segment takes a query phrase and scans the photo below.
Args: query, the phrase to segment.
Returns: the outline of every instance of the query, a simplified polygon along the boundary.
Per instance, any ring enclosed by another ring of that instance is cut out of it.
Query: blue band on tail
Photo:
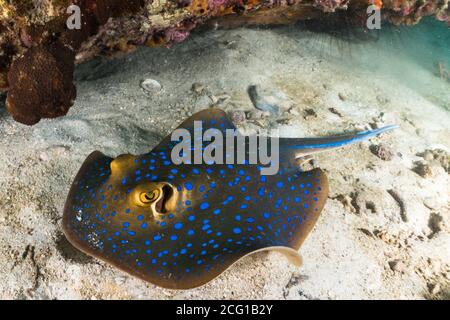
[[[332,142],[325,143],[321,143],[305,145],[297,145],[286,147],[289,149],[313,149],[328,148],[332,148],[344,146],[349,144],[358,142],[363,141],[387,131],[394,130],[400,127],[397,125],[391,125],[373,130],[366,131],[357,133],[353,136],[344,140]],[[336,136],[332,138],[337,138]]]

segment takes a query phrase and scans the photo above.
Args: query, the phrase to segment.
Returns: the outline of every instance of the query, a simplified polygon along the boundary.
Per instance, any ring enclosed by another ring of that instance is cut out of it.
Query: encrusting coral
[[[0,92],[7,92],[7,109],[17,121],[30,125],[37,123],[42,118],[51,118],[65,115],[74,102],[76,91],[72,78],[75,63],[86,60],[98,55],[110,55],[116,52],[131,52],[139,45],[154,46],[164,45],[168,46],[186,39],[193,28],[206,22],[216,26],[231,27],[245,25],[274,24],[285,24],[304,19],[309,19],[344,11],[367,17],[366,12],[367,6],[373,4],[382,9],[382,18],[396,24],[415,24],[424,16],[434,15],[438,19],[450,23],[450,9],[449,0],[432,1],[428,0],[249,0],[48,0],[33,1],[29,0],[0,0]],[[77,5],[81,13],[81,28],[69,29],[66,24],[71,15],[67,9],[72,5]]]

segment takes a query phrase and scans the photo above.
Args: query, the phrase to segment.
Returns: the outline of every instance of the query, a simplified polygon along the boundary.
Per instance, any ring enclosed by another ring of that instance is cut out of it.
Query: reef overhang
[[[76,91],[73,81],[73,67],[75,63],[87,60],[99,55],[110,56],[115,54],[132,52],[139,46],[170,46],[186,39],[191,31],[197,26],[207,24],[214,27],[235,27],[245,25],[276,25],[317,18],[344,12],[361,25],[367,19],[367,6],[374,5],[380,9],[382,18],[394,24],[416,24],[423,16],[433,16],[450,24],[450,1],[410,0],[231,0],[46,0],[39,1],[21,0],[12,1],[0,0],[0,92],[7,92],[7,109],[17,121],[30,125],[37,123],[42,118],[52,118],[65,115],[74,102]],[[80,9],[82,25],[80,29],[68,29],[67,21],[73,13],[68,8],[74,4]]]

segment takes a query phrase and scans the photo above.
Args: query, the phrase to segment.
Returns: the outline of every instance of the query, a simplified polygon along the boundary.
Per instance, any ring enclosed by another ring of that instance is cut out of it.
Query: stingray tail
[[[380,134],[392,130],[397,129],[399,125],[391,125],[363,132],[333,136],[317,138],[284,138],[280,139],[280,149],[287,151],[289,150],[295,153],[296,157],[300,157],[336,148],[363,141]]]

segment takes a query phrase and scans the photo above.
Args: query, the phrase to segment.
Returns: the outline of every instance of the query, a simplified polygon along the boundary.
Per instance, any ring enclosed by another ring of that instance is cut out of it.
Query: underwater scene
[[[313,300],[450,299],[450,1],[408,0],[59,0],[0,0],[0,299],[66,300],[71,299],[116,299]]]

